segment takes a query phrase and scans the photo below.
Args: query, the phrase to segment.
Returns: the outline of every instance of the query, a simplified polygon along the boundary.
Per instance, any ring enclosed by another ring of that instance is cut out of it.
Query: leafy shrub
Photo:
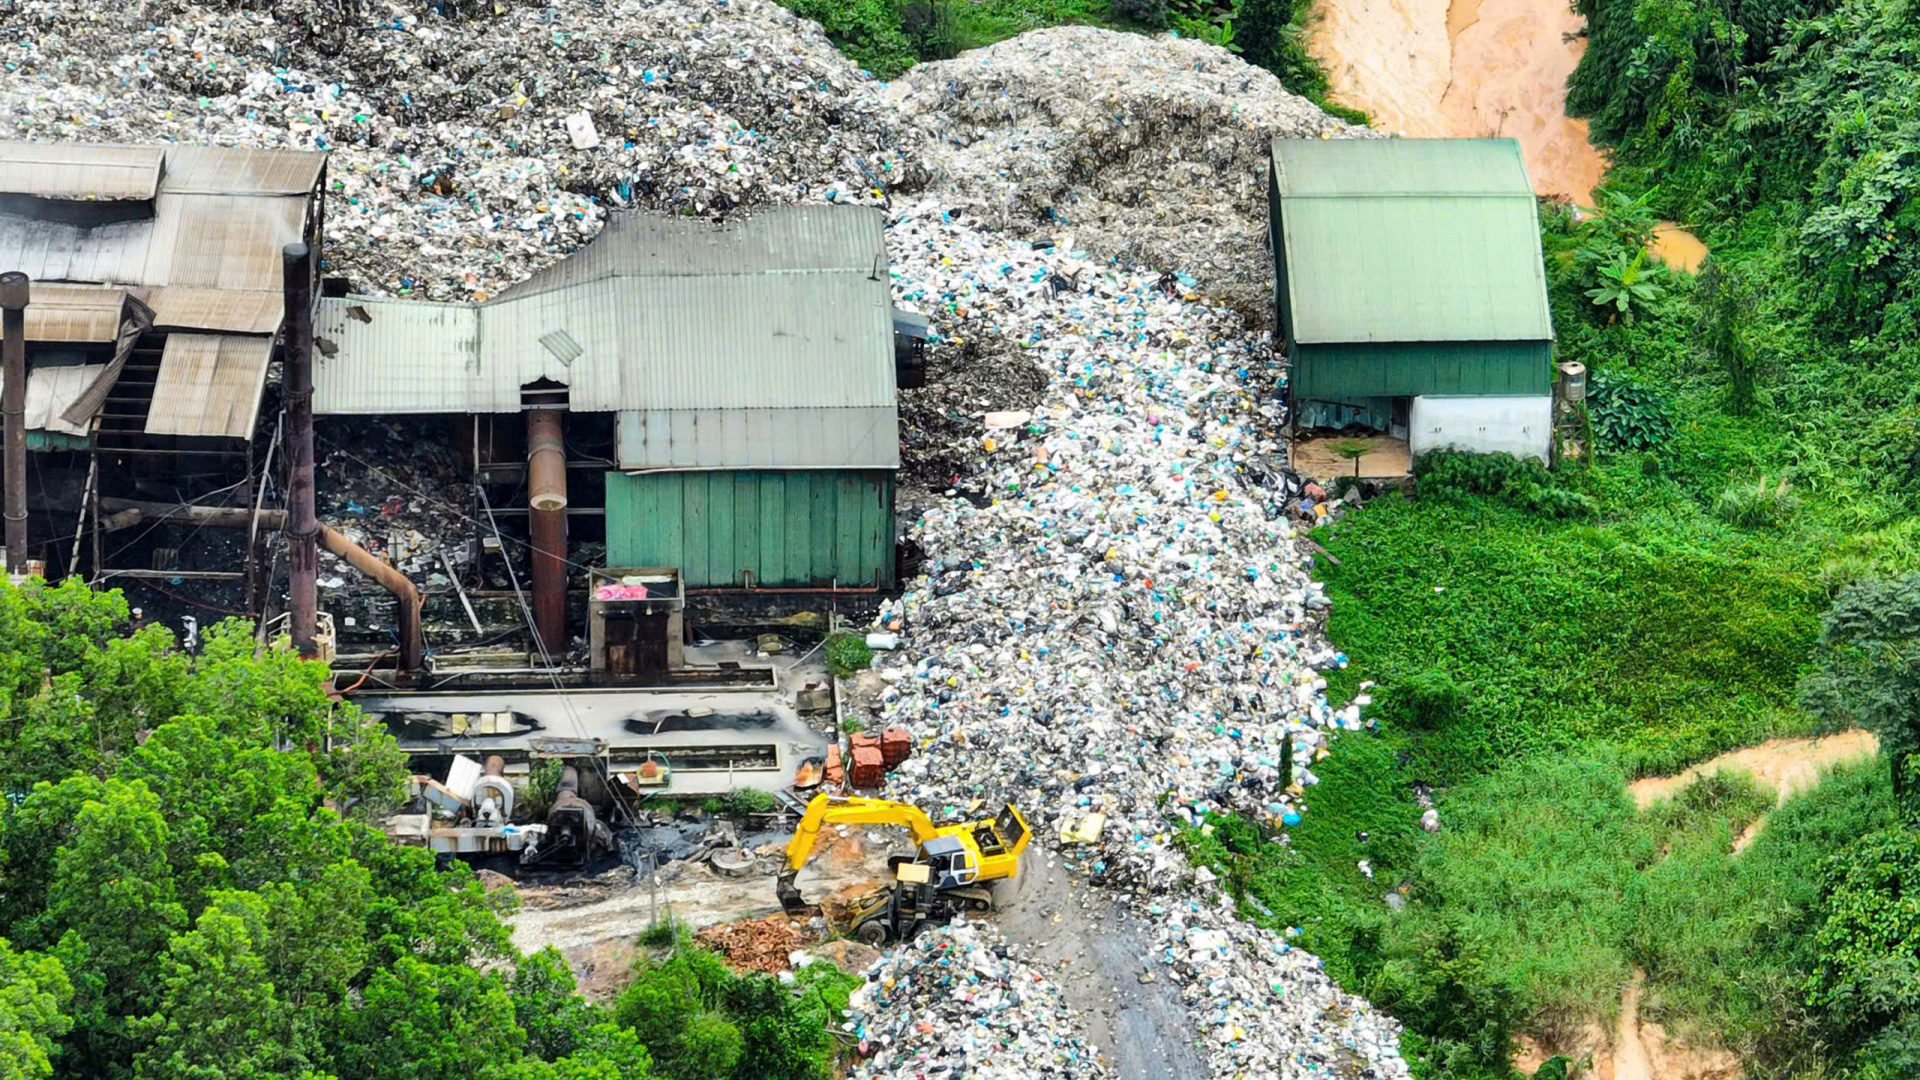
[[[1114,17],[1153,30],[1164,30],[1169,24],[1169,14],[1167,0],[1112,0],[1111,9]]]
[[[1652,449],[1667,441],[1673,434],[1670,406],[1660,395],[1632,377],[1601,370],[1589,370],[1586,405],[1595,438],[1605,449],[1639,451]]]
[[[1467,497],[1490,497],[1547,517],[1569,519],[1595,517],[1599,506],[1587,495],[1557,486],[1553,474],[1537,460],[1516,458],[1507,454],[1477,454],[1443,449],[1421,455],[1413,467],[1421,496],[1448,499]]]
[[[669,914],[667,917],[651,924],[639,936],[640,943],[648,947],[663,948],[691,940],[692,930],[685,923]]]
[[[1714,513],[1723,520],[1740,528],[1780,528],[1790,521],[1799,508],[1799,499],[1792,494],[1790,482],[1783,477],[1773,484],[1763,475],[1757,482],[1737,483],[1728,487],[1715,500]]]
[[[1815,940],[1819,958],[1808,987],[1809,1003],[1824,1012],[1835,1031],[1850,1039],[1859,1039],[1920,1009],[1920,914],[1916,914],[1914,897],[1920,894],[1920,832],[1896,826],[1867,837],[1833,856],[1828,865],[1817,911],[1823,920]]]
[[[825,654],[829,670],[835,675],[843,678],[870,667],[874,655],[863,635],[852,633],[839,633],[828,638],[825,644]]]
[[[1395,683],[1386,691],[1384,703],[1392,713],[1414,727],[1425,730],[1436,730],[1460,715],[1466,705],[1466,691],[1445,671],[1429,668]]]
[[[961,42],[946,0],[912,0],[901,9],[900,20],[901,31],[910,43],[917,58],[921,60],[937,60],[950,59],[961,51]]]
[[[774,796],[760,789],[747,787],[733,789],[723,797],[723,805],[726,813],[738,816],[772,811],[777,804]]]
[[[783,0],[784,4],[797,14],[820,24],[830,40],[860,66],[880,78],[893,78],[910,68],[916,61],[913,42],[902,28],[901,10],[895,0]]]

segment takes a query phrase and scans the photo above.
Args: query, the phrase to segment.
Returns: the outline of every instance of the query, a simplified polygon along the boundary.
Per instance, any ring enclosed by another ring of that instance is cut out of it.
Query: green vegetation
[[[488,893],[463,863],[439,867],[431,851],[394,845],[374,826],[402,791],[406,761],[382,726],[326,696],[324,668],[277,647],[257,650],[250,627],[233,620],[206,630],[198,657],[179,652],[164,627],[127,634],[128,608],[119,593],[0,583],[0,1075],[10,1080],[315,1080],[485,1076],[516,1080],[728,1076],[710,1067],[728,1057],[753,1063],[751,1076],[825,1080],[836,1055],[825,1024],[846,1001],[838,972],[809,973],[791,990],[766,977],[737,977],[669,930],[666,943],[720,996],[695,999],[701,1010],[649,1017],[587,1004],[558,953],[519,956],[501,919],[517,903],[510,888]]]
[[[683,943],[664,959],[642,960],[634,981],[620,995],[612,1011],[621,1025],[632,1030],[652,1053],[655,1074],[668,1080],[827,1080],[835,1053],[829,1028],[847,1006],[850,993],[862,981],[823,964],[812,965],[797,974],[795,990],[789,991],[772,978],[763,974],[734,975],[714,953]]]
[[[723,799],[725,812],[737,816],[771,812],[777,805],[775,797],[771,794],[756,788],[738,788],[729,792]]]
[[[1230,49],[1275,74],[1288,89],[1309,98],[1332,114],[1354,123],[1366,124],[1365,113],[1326,102],[1328,86],[1325,70],[1305,49],[1305,30],[1312,0],[781,0],[793,12],[819,23],[833,42],[856,63],[881,79],[895,78],[919,62],[949,59],[963,50],[986,46],[1030,30],[1061,25],[1082,25],[1148,33],[1168,31]]]
[[[843,678],[870,667],[873,659],[872,649],[867,645],[864,635],[856,633],[836,633],[825,641],[825,656],[829,669],[835,676]]]
[[[1406,1020],[1420,1076],[1504,1077],[1511,1032],[1553,1036],[1575,1022],[1608,1018],[1632,969],[1646,972],[1645,1012],[1671,1030],[1725,1042],[1754,1076],[1881,1080],[1920,1073],[1920,923],[1913,917],[1920,754],[1920,260],[1920,25],[1908,0],[1789,0],[1714,6],[1658,0],[1577,0],[1591,33],[1569,97],[1616,162],[1596,217],[1547,204],[1541,224],[1559,357],[1589,369],[1581,455],[1554,470],[1447,454],[1420,462],[1415,496],[1385,496],[1315,535],[1341,562],[1319,568],[1334,603],[1328,632],[1355,663],[1329,678],[1338,697],[1370,678],[1381,734],[1346,738],[1324,764],[1289,848],[1226,822],[1188,843],[1242,889],[1250,916],[1296,926],[1337,977]],[[1761,739],[1862,725],[1878,733],[1885,752],[1783,805],[1738,856],[1730,847],[1767,800],[1735,781],[1697,782],[1665,807],[1637,814],[1622,786]],[[1659,218],[1685,222],[1714,252],[1695,277],[1672,272],[1642,255]],[[1429,785],[1444,826],[1440,834],[1406,833],[1414,785]]]

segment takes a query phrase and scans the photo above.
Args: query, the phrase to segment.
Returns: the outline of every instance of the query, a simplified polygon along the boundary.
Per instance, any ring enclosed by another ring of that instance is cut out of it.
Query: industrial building
[[[1418,453],[1445,447],[1547,458],[1551,444],[1553,332],[1541,255],[1537,203],[1516,141],[1509,139],[1277,139],[1271,145],[1269,237],[1275,263],[1275,339],[1290,360],[1289,395],[1297,468],[1370,476],[1402,475]],[[1342,453],[1311,433],[1336,431],[1373,437],[1341,441]]]
[[[819,206],[771,211],[730,225],[618,212],[598,237],[564,260],[480,304],[436,304],[353,296],[322,299],[316,319],[315,407],[317,416],[455,415],[463,421],[476,474],[511,485],[527,455],[529,424],[544,424],[567,448],[563,490],[536,489],[571,527],[604,540],[608,566],[675,568],[688,588],[885,590],[894,586],[894,475],[899,466],[896,354],[910,380],[915,341],[895,330],[881,214],[866,208]]]
[[[272,413],[262,420],[268,373],[284,318],[282,248],[291,244],[315,245],[323,227],[326,154],[312,152],[185,146],[144,147],[0,142],[0,271],[18,275],[6,301],[22,323],[22,396],[19,427],[32,457],[11,495],[24,503],[8,519],[26,531],[19,554],[52,577],[83,571],[95,582],[209,576],[244,582],[250,609],[264,588],[260,572],[246,559],[216,569],[179,565],[179,551],[162,539],[130,550],[101,546],[102,522],[144,498],[180,504],[245,484],[271,443]]]

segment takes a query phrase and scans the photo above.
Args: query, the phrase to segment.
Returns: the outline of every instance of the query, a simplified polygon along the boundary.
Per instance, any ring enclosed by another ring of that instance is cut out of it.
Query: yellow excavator
[[[793,882],[810,857],[819,831],[829,825],[877,824],[908,827],[918,850],[911,856],[894,856],[889,864],[896,877],[895,885],[854,903],[851,921],[857,937],[870,941],[910,937],[910,930],[930,919],[942,921],[964,907],[982,911],[993,907],[992,882],[1017,877],[1020,857],[1031,837],[1026,821],[1010,804],[994,818],[937,826],[918,808],[892,800],[823,794],[813,797],[787,848],[787,867],[776,881],[776,893],[789,915],[804,915],[809,908]]]

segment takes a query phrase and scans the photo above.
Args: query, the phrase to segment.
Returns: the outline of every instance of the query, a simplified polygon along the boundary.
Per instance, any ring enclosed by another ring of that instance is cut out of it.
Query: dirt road
[[[1155,973],[1151,937],[1141,920],[1106,894],[1074,879],[1059,860],[1036,848],[1026,855],[1018,889],[1000,897],[1002,909],[994,918],[1003,932],[1025,951],[1027,960],[1058,984],[1068,1003],[1084,1016],[1088,1037],[1121,1080],[1184,1080],[1208,1075],[1205,1059],[1195,1048],[1189,1018],[1174,982]]]
[[[1879,747],[1872,733],[1856,729],[1832,735],[1772,740],[1715,757],[1674,776],[1645,778],[1628,785],[1637,806],[1643,810],[1700,776],[1728,769],[1750,773],[1757,782],[1773,790],[1781,801],[1810,788],[1835,765],[1872,756]]]

